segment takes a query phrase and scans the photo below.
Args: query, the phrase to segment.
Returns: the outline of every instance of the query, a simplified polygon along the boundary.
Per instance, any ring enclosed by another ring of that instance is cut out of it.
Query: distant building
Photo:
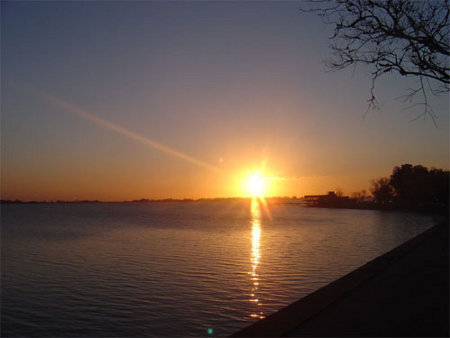
[[[348,207],[353,201],[347,196],[337,196],[334,191],[329,191],[327,195],[305,195],[304,200],[308,206],[313,207]]]

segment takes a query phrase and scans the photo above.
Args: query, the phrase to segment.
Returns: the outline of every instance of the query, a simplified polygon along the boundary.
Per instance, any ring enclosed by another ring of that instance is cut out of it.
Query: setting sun
[[[252,197],[264,197],[264,196],[267,192],[267,188],[266,179],[258,172],[254,172],[247,177],[246,185],[247,193]]]

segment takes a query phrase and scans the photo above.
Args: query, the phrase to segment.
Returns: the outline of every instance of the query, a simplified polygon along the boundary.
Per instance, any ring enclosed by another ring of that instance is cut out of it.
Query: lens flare
[[[215,172],[219,172],[219,169],[209,164],[177,150],[150,139],[144,136],[129,130],[123,127],[101,118],[81,108],[46,93],[41,92],[41,95],[60,107],[72,112],[87,120],[104,128],[111,130],[128,138],[143,144],[147,146],[173,156]]]

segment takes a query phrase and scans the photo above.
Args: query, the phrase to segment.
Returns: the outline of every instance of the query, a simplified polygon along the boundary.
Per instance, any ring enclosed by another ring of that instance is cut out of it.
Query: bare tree
[[[448,93],[450,81],[449,57],[450,53],[449,42],[449,0],[311,0],[302,6],[302,11],[316,13],[324,18],[326,22],[334,25],[334,33],[331,38],[332,57],[328,65],[333,69],[342,69],[352,65],[363,64],[370,66],[372,83],[368,100],[369,108],[375,108],[377,104],[375,93],[375,83],[383,75],[390,72],[394,72],[404,76],[415,76],[418,80],[417,88],[411,88],[404,97],[405,101],[413,102],[417,93],[424,99],[419,103],[413,104],[409,107],[421,105],[423,110],[421,116],[430,115],[434,120],[436,116],[429,103],[428,96]]]
[[[351,198],[355,200],[360,203],[366,201],[364,200],[368,197],[367,194],[366,190],[362,189],[364,190],[358,192],[354,192],[351,194]]]

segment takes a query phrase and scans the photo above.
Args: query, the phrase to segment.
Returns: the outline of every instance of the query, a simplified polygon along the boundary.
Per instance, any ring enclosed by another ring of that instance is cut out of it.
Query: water
[[[330,282],[429,228],[434,222],[433,217],[391,212],[305,208],[298,205],[274,204],[268,206],[270,216],[261,205],[238,200],[225,201],[136,203],[2,205],[1,308],[2,336],[118,337],[169,336],[224,336],[244,327]]]

